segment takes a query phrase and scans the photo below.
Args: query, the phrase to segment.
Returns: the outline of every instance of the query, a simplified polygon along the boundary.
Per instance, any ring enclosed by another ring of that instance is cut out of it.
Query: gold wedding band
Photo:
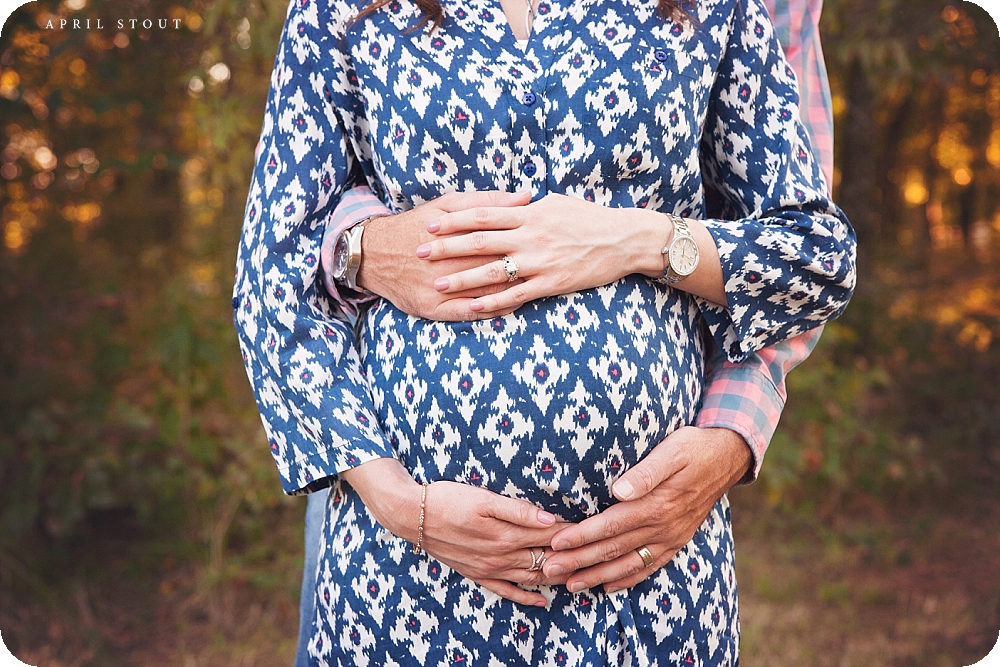
[[[647,546],[642,546],[638,548],[637,547],[636,551],[643,561],[645,567],[649,567],[654,563],[654,558]]]
[[[508,278],[508,282],[512,282],[516,280],[518,276],[519,267],[516,261],[508,255],[503,256],[503,268]]]

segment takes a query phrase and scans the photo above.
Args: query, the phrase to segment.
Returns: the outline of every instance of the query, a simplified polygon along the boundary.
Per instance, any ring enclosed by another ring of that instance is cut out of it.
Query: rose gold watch
[[[697,268],[700,258],[700,251],[687,222],[684,218],[668,213],[674,224],[674,233],[671,240],[661,251],[665,258],[666,264],[663,276],[660,282],[672,285],[678,284],[692,274]]]

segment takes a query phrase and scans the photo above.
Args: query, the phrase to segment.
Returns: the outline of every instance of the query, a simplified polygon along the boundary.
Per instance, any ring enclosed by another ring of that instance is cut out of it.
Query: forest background
[[[23,662],[44,666],[125,665],[290,665],[296,636],[304,499],[283,497],[237,349],[230,300],[235,251],[266,91],[286,4],[283,0],[49,0],[30,3],[12,14],[0,39],[0,626],[4,641]],[[828,328],[814,356],[789,377],[789,402],[758,483],[732,492],[737,538],[744,662],[749,665],[969,665],[990,652],[1000,631],[1000,151],[1000,40],[994,23],[978,5],[921,0],[827,0],[821,28],[834,92],[837,148],[836,197],[855,224],[861,244],[859,288],[845,316]],[[104,29],[45,29],[52,21],[101,18]]]

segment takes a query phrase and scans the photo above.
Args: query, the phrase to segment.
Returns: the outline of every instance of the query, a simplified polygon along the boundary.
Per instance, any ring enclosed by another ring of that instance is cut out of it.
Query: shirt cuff
[[[321,248],[321,273],[324,285],[331,298],[348,314],[357,316],[361,305],[379,298],[377,295],[359,292],[342,286],[334,280],[332,272],[334,264],[333,259],[336,242],[340,234],[368,218],[392,215],[392,211],[383,205],[367,186],[357,186],[344,194],[326,225]]]
[[[703,398],[703,403],[695,425],[701,428],[726,428],[739,434],[745,439],[751,450],[753,464],[740,483],[747,484],[757,479],[767,447],[775,431],[785,402],[769,377],[758,369],[731,365],[727,365],[716,370]]]

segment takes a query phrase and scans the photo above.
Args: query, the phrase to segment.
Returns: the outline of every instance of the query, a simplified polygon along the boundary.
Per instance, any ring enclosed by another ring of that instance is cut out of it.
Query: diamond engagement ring
[[[508,278],[508,282],[512,282],[516,280],[518,276],[519,267],[516,261],[508,255],[503,256],[503,267]]]
[[[532,559],[532,565],[526,570],[530,572],[541,571],[547,559],[544,546],[536,557],[535,553],[533,549],[529,549]]]

